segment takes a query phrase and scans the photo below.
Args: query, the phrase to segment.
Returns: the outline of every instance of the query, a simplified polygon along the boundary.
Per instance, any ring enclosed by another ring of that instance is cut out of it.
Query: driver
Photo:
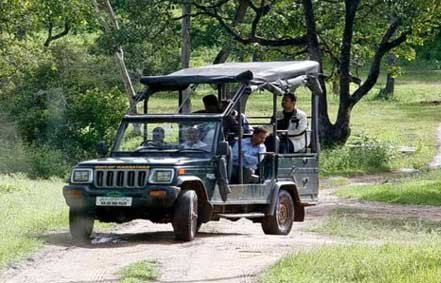
[[[146,140],[140,145],[143,146],[161,146],[166,144],[164,141],[165,133],[164,129],[161,127],[155,127],[152,132],[152,140]]]
[[[205,149],[207,148],[207,144],[201,141],[201,135],[200,130],[196,127],[189,127],[187,131],[186,136],[186,140],[182,145],[184,149]]]
[[[165,132],[163,128],[161,127],[155,127],[152,132],[152,141],[153,145],[161,145],[165,144],[164,140]]]

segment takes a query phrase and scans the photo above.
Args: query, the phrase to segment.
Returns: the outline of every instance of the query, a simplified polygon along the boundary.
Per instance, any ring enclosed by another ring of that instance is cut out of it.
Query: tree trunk
[[[383,99],[387,99],[388,100],[393,98],[394,91],[395,79],[393,72],[393,68],[395,67],[397,62],[397,58],[393,53],[389,53],[387,57],[388,71],[386,80],[386,84],[384,88],[380,90],[379,97]]]
[[[129,102],[130,108],[129,113],[133,114],[137,114],[136,103],[134,99],[136,94],[133,87],[129,74],[124,61],[124,55],[122,47],[117,47],[114,54],[117,63],[120,68],[122,79],[124,84],[125,92]],[[100,1],[100,4],[96,0],[92,0],[96,10],[97,15],[106,32],[111,33],[115,30],[119,30],[119,26],[115,15],[112,7],[109,0]],[[102,12],[105,13],[108,20],[104,17],[103,18]]]
[[[191,3],[188,1],[184,1],[182,13],[183,15],[182,22],[182,36],[181,59],[181,68],[189,68],[190,64],[191,50],[191,37],[190,33],[191,29]],[[183,104],[182,106],[180,105],[182,113],[191,113],[191,100],[190,93],[188,89],[182,91],[180,100]]]
[[[318,119],[320,140],[321,144],[326,146],[335,136],[339,137],[340,128],[332,124],[329,118],[327,100],[327,91],[325,82],[324,77],[319,77],[319,80],[322,91],[322,93],[314,95],[319,95],[318,115]],[[324,73],[323,70],[323,64],[322,53],[319,42],[316,28],[315,17],[311,0],[303,0],[305,20],[307,31],[307,40],[309,59],[316,61],[320,64],[320,73]]]

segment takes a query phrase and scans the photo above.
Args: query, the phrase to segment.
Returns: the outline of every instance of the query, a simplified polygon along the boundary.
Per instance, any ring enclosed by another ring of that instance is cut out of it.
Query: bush
[[[355,141],[354,143],[324,151],[321,158],[321,169],[324,175],[342,174],[361,173],[384,171],[390,168],[390,163],[394,156],[394,153],[390,144],[376,140],[377,139],[363,135],[355,136]]]
[[[5,114],[1,113],[0,114],[0,174],[4,174],[17,172],[21,172],[26,173],[30,171],[29,159],[25,152],[25,148],[22,143],[20,136],[18,134],[15,124],[11,122],[9,118]]]
[[[38,147],[28,147],[27,151],[30,158],[31,166],[30,170],[28,174],[31,178],[43,178],[47,179],[53,176],[63,177],[67,174],[69,169],[69,165],[62,151],[50,148],[46,146]]]

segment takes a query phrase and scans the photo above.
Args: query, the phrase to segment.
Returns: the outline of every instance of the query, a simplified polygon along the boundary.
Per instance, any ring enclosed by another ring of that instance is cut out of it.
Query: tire
[[[294,218],[294,206],[293,201],[291,196],[288,192],[284,190],[280,190],[278,194],[278,198],[273,215],[269,216],[265,216],[262,222],[262,228],[265,234],[278,235],[286,235],[290,233],[293,224]]]
[[[183,241],[192,241],[197,233],[198,219],[198,201],[196,192],[191,190],[185,192],[178,197],[176,204],[172,223],[176,240]]]
[[[94,219],[86,214],[85,212],[69,209],[69,223],[70,233],[72,238],[74,242],[82,244],[90,242],[90,235],[92,234],[94,223]]]

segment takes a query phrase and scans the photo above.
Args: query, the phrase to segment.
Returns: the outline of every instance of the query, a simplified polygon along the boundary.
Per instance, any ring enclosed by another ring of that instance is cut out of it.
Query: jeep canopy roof
[[[287,61],[285,62],[261,62],[239,63],[229,63],[205,66],[196,68],[189,68],[180,70],[164,76],[147,76],[141,78],[141,82],[150,88],[150,92],[154,92],[162,90],[181,90],[186,88],[191,84],[217,84],[237,82],[247,83],[254,85],[281,80],[291,79],[303,75],[319,73],[319,63],[312,61]]]

